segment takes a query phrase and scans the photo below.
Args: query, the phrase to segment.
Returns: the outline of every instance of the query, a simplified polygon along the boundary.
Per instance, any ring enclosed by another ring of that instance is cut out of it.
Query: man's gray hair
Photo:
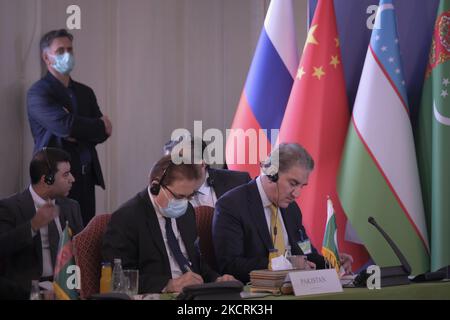
[[[281,143],[273,150],[268,157],[262,164],[263,172],[269,175],[272,175],[279,172],[285,172],[292,168],[293,166],[298,165],[311,172],[314,168],[314,161],[309,153],[300,145],[296,143]]]
[[[42,37],[40,41],[40,50],[42,54],[46,49],[50,47],[54,39],[64,37],[68,38],[71,41],[73,41],[73,35],[66,30],[64,29],[61,29],[57,30],[53,30],[48,32],[43,36]]]

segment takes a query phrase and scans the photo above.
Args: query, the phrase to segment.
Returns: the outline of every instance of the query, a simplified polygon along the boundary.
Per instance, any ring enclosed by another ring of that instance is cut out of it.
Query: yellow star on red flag
[[[300,80],[301,80],[301,79],[305,73],[303,66],[298,69],[296,78]]]
[[[335,39],[336,47],[338,47],[340,46],[340,42],[339,38],[335,38],[334,41]]]
[[[336,54],[336,56],[332,56],[331,59],[331,60],[330,64],[334,66],[333,67],[336,69],[338,64],[340,64],[339,58]]]
[[[315,32],[318,26],[316,23],[316,25],[312,25],[309,30],[308,33],[304,48],[303,52],[304,51],[308,45],[308,44],[312,44],[317,45],[319,44],[314,35]]]
[[[314,70],[313,76],[317,77],[319,81],[321,78],[321,77],[325,75],[325,72],[323,71],[323,67],[321,66],[317,68],[313,66]]]

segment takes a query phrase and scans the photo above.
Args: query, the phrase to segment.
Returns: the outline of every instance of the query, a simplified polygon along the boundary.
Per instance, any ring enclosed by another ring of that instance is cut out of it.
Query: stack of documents
[[[293,270],[272,271],[267,269],[263,270],[255,270],[250,273],[250,279],[251,283],[250,292],[269,292],[275,294],[284,294],[292,292],[292,287],[289,281],[287,281],[287,277],[288,273]]]

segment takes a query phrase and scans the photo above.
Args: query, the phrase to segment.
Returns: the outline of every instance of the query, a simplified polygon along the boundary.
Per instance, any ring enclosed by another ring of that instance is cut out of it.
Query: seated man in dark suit
[[[80,208],[76,201],[66,198],[72,186],[74,179],[70,171],[70,155],[63,150],[52,148],[46,148],[36,153],[30,164],[31,185],[24,192],[12,196],[6,199],[0,200],[0,277],[3,277],[29,293],[32,280],[52,280],[60,236],[67,222],[75,235],[83,229]]]
[[[192,156],[201,164],[201,185],[190,202],[195,209],[199,235],[199,243],[201,251],[208,263],[214,270],[218,270],[212,240],[211,231],[214,208],[218,198],[219,198],[228,191],[240,185],[248,183],[251,179],[247,172],[242,172],[229,170],[217,169],[210,167],[212,158],[209,156],[211,149],[210,145],[207,146],[206,142],[200,138],[188,136],[182,136],[170,141],[165,144],[163,150],[166,155],[170,154],[174,157],[183,152],[185,148],[189,148]]]
[[[30,296],[30,289],[26,290],[18,285],[18,284],[12,281],[0,276],[0,300],[28,300]]]
[[[150,174],[150,185],[124,204],[113,214],[103,239],[102,252],[105,261],[111,261],[115,258],[121,258],[123,267],[127,269],[139,269],[139,293],[179,292],[186,286],[205,282],[235,280],[227,274],[221,277],[204,262],[196,244],[197,238],[197,231],[194,211],[188,200],[192,198],[201,183],[201,165],[183,163],[175,164],[172,160],[170,155],[165,155],[153,167]]]
[[[306,231],[302,224],[302,217],[300,209],[295,201],[300,195],[301,189],[307,185],[309,175],[314,166],[313,160],[304,148],[297,144],[280,144],[262,165],[263,174],[247,184],[238,187],[230,191],[220,198],[216,204],[213,223],[213,237],[217,261],[220,271],[231,274],[243,282],[249,282],[249,274],[252,270],[267,269],[269,262],[269,252],[276,252],[275,256],[284,254],[286,249],[290,248],[293,255],[307,255],[309,265],[314,268],[325,268],[325,260],[309,242]],[[351,257],[343,254],[345,268],[351,264]]]
[[[215,207],[215,204],[220,197],[228,191],[240,185],[248,183],[251,179],[248,173],[244,172],[212,168],[208,155],[207,145],[204,140],[182,136],[175,140],[172,140],[166,143],[163,148],[164,154],[170,154],[173,150],[178,151],[174,147],[182,148],[184,142],[191,146],[193,154],[197,153],[200,155],[202,167],[202,183],[198,191],[191,201],[191,204],[195,207],[204,206]]]

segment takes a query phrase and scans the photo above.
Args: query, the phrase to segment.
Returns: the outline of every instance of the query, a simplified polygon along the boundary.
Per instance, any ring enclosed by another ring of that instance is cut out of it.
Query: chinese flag
[[[315,167],[310,176],[308,185],[304,189],[297,201],[302,211],[303,223],[313,244],[317,248],[321,247],[324,234],[327,216],[327,195],[335,205],[339,251],[351,254],[355,261],[352,268],[356,270],[369,260],[367,252],[362,245],[351,242],[345,240],[345,231],[348,223],[337,195],[337,176],[350,118],[342,63],[333,0],[319,0],[309,31],[290,97],[280,129],[279,142],[295,142],[301,144],[311,155],[315,162]]]

